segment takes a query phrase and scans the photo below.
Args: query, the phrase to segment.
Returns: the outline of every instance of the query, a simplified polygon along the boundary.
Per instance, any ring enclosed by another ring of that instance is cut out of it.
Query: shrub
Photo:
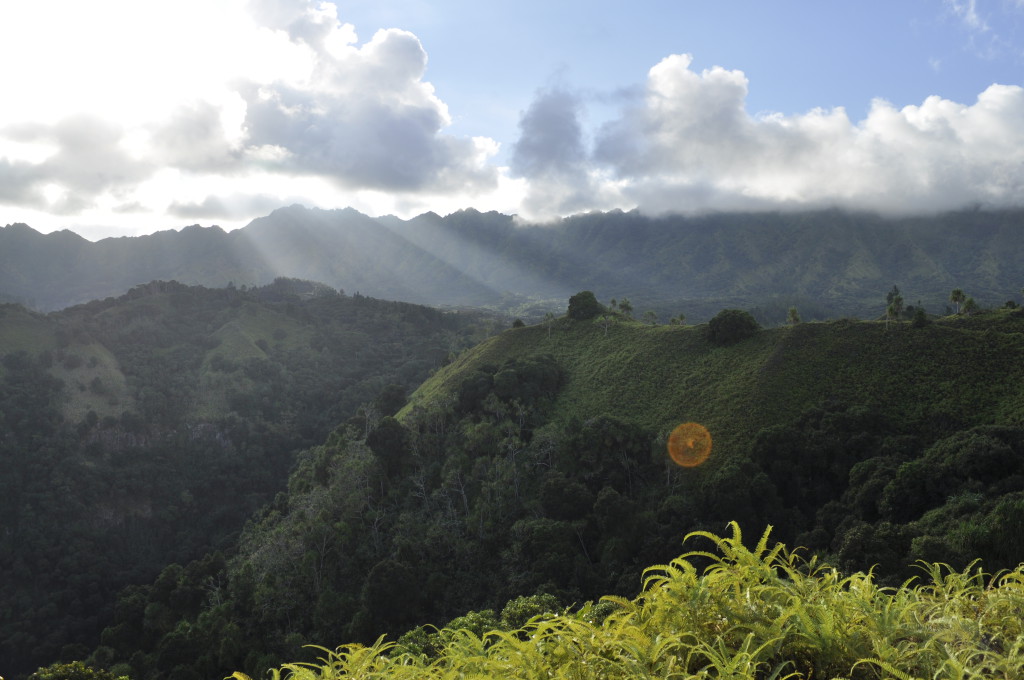
[[[724,309],[709,321],[708,338],[712,343],[720,345],[730,345],[752,336],[760,329],[760,325],[749,312],[736,309]]]
[[[587,320],[595,317],[605,311],[604,307],[598,302],[593,292],[589,291],[582,291],[571,297],[570,296],[567,314],[570,319],[579,320]]]

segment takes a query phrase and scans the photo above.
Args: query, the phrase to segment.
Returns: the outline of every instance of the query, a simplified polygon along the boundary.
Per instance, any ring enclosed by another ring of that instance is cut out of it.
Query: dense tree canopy
[[[213,290],[160,282],[141,287],[121,298],[95,302],[44,317],[6,308],[3,342],[31,332],[33,351],[0,352],[0,581],[0,671],[10,677],[49,662],[81,659],[100,641],[100,631],[114,619],[117,593],[126,585],[150,582],[168,563],[188,563],[214,551],[230,549],[248,517],[284,489],[296,452],[324,440],[334,426],[361,408],[377,418],[393,414],[404,402],[404,395],[456,351],[487,335],[480,316],[446,314],[423,307],[350,296],[304,282],[284,280],[256,290]],[[385,459],[397,444],[382,448]]]
[[[752,336],[761,327],[751,314],[745,311],[736,309],[727,309],[720,312],[708,322],[708,338],[712,343],[720,345],[730,345]]]
[[[452,621],[481,632],[523,597],[545,602],[536,613],[569,607],[608,593],[635,594],[645,567],[672,559],[685,532],[738,523],[747,528],[772,524],[779,539],[832,558],[847,573],[873,567],[878,583],[899,584],[917,559],[948,562],[956,570],[981,557],[989,570],[1015,566],[1024,556],[1014,537],[1024,522],[1024,414],[1018,398],[1024,354],[1024,313],[1001,310],[942,319],[915,332],[885,333],[882,323],[844,321],[759,331],[756,341],[714,346],[706,329],[621,323],[609,334],[589,323],[528,326],[499,334],[441,369],[402,407],[405,385],[392,373],[365,381],[357,407],[315,441],[276,457],[264,435],[285,432],[275,414],[297,415],[274,395],[299,389],[286,345],[297,329],[262,337],[266,358],[229,355],[197,361],[171,341],[162,347],[184,367],[273,385],[233,411],[241,440],[202,437],[194,431],[163,443],[143,459],[102,439],[84,453],[77,448],[84,433],[110,431],[126,441],[151,435],[142,417],[62,423],[61,386],[47,370],[45,357],[13,353],[4,361],[0,415],[11,423],[0,452],[15,465],[1,502],[17,521],[8,579],[0,584],[7,602],[33,602],[32,615],[4,618],[5,653],[45,650],[47,663],[82,658],[89,649],[68,641],[83,617],[112,600],[114,587],[93,578],[162,542],[189,541],[194,552],[158,565],[121,592],[110,618],[86,620],[96,631],[106,623],[90,662],[136,678],[208,678],[243,670],[256,678],[281,661],[314,658],[304,643],[374,642],[384,632],[431,655],[451,641],[427,626]],[[360,309],[363,329],[322,327],[316,337],[319,366],[340,371],[328,348],[358,351],[374,327],[387,337],[419,337],[431,320],[413,309],[397,331],[389,322],[403,308],[355,297],[343,304],[331,297],[323,303],[333,319]],[[702,419],[715,432],[716,453],[699,468],[679,468],[667,457],[665,419],[650,412]],[[257,503],[254,479],[274,463],[291,466],[286,490]],[[128,332],[168,333],[142,316],[120,326]],[[113,504],[89,515],[75,488]],[[451,328],[443,325],[430,348],[452,354]],[[190,530],[223,536],[207,551]],[[118,529],[88,527],[112,513]],[[265,450],[255,467],[237,453]],[[251,517],[238,541],[231,537],[245,516]],[[219,354],[206,340],[193,351]],[[295,315],[311,308],[291,298]],[[186,379],[174,389],[193,396]],[[62,530],[46,534],[55,517]],[[414,360],[397,351],[402,367]]]
[[[569,304],[567,313],[569,318],[575,320],[586,320],[594,318],[604,310],[605,308],[598,302],[592,291],[581,291],[569,299]]]

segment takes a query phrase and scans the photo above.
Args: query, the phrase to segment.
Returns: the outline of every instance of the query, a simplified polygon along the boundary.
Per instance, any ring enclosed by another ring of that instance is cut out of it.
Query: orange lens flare
[[[705,427],[697,423],[690,422],[677,426],[670,435],[668,441],[668,452],[673,461],[681,467],[695,467],[700,465],[708,459],[712,446],[712,440],[709,432]]]

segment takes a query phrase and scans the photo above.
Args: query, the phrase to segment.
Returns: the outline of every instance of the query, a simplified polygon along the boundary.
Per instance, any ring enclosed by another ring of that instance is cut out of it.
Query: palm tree
[[[949,301],[956,305],[956,313],[959,314],[961,309],[961,305],[967,300],[964,291],[959,288],[954,288],[950,294]]]
[[[904,309],[904,298],[898,294],[894,296],[891,304],[894,309],[894,316],[899,323],[899,321]]]
[[[547,329],[547,333],[548,337],[550,337],[553,324],[555,319],[555,315],[549,310],[545,315],[544,319],[544,323]]]
[[[886,309],[886,329],[888,329],[890,321],[891,321],[897,318],[898,314],[896,310],[896,306],[894,303],[890,303]]]

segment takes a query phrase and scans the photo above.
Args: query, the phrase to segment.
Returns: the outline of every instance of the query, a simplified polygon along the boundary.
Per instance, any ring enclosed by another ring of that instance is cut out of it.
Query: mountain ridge
[[[638,311],[650,309],[664,319],[682,312],[693,320],[705,320],[724,306],[753,309],[764,324],[782,323],[787,307],[798,304],[805,319],[848,316],[875,318],[885,311],[879,299],[896,284],[910,305],[920,300],[931,313],[943,313],[951,288],[962,288],[984,305],[998,306],[1021,291],[1017,272],[1024,270],[1024,243],[1017,236],[1024,223],[1024,210],[967,210],[924,217],[885,218],[874,214],[834,210],[649,217],[637,211],[577,214],[552,225],[520,224],[514,216],[466,209],[442,217],[430,211],[407,220],[391,216],[372,218],[350,208],[326,210],[294,205],[278,209],[233,232],[195,225],[176,231],[90,242],[65,232],[43,235],[22,224],[0,228],[0,297],[47,311],[122,293],[133,286],[156,279],[213,287],[264,285],[279,276],[318,281],[340,290],[441,307],[485,307],[535,319],[558,309],[566,296],[590,288],[602,299],[629,297]]]

